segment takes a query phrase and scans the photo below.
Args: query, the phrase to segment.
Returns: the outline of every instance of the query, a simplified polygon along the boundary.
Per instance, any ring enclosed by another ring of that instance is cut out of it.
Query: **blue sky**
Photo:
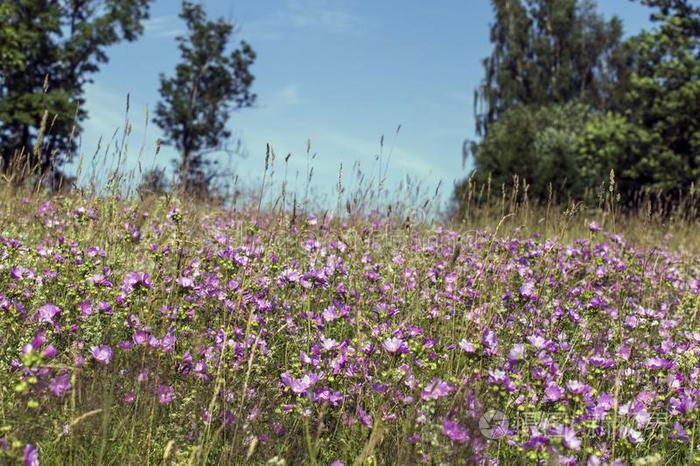
[[[230,165],[244,182],[254,186],[261,177],[267,143],[271,144],[280,158],[290,152],[289,175],[306,170],[305,142],[310,138],[314,159],[314,185],[319,192],[329,192],[337,182],[339,166],[342,162],[346,175],[356,161],[368,172],[375,172],[380,135],[386,135],[384,154],[391,148],[390,177],[393,181],[410,177],[432,190],[442,180],[443,199],[448,199],[453,183],[465,176],[461,154],[463,140],[474,136],[471,95],[482,77],[481,59],[489,54],[488,30],[492,14],[489,0],[377,0],[208,0],[203,2],[211,17],[226,16],[238,25],[238,39],[249,41],[259,56],[253,68],[258,106],[234,113],[228,125],[244,142],[250,156],[232,159]],[[180,1],[156,0],[143,35],[137,42],[120,44],[107,50],[110,60],[95,77],[86,94],[89,119],[85,122],[81,146],[87,158],[94,154],[99,136],[109,139],[117,128],[123,128],[126,93],[130,94],[132,133],[128,140],[128,167],[136,167],[139,149],[144,146],[142,166],[169,166],[176,152],[165,147],[154,161],[155,141],[162,133],[151,123],[145,125],[147,107],[153,109],[158,99],[159,72],[171,73],[179,58],[175,36],[185,31],[178,16]],[[648,9],[628,0],[600,0],[598,9],[606,16],[616,14],[624,20],[626,34],[633,34],[648,24]],[[397,125],[403,125],[395,137]]]

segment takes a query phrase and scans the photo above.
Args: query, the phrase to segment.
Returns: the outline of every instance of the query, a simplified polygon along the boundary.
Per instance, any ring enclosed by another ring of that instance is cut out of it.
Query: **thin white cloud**
[[[281,89],[272,95],[269,104],[271,107],[282,106],[291,106],[299,104],[302,102],[301,94],[298,85],[294,84],[290,84],[285,86]]]
[[[339,33],[350,32],[362,27],[363,23],[362,18],[345,11],[336,8],[338,6],[330,6],[326,4],[329,2],[305,1],[294,1],[292,7],[280,16],[291,23],[294,27],[303,29],[310,28],[317,28],[334,33]]]
[[[88,117],[84,124],[85,129],[91,133],[90,136],[109,138],[116,130],[123,128],[125,121],[126,95],[121,96],[97,84],[92,84],[86,87],[85,98],[87,103]]]
[[[305,31],[314,30],[332,34],[364,34],[371,23],[365,18],[352,12],[346,0],[288,0],[284,7],[271,16],[243,23],[241,30],[248,37],[255,39],[261,39],[276,40],[282,38],[291,31]]]
[[[380,150],[379,137],[375,140],[369,140],[332,130],[326,130],[318,133],[318,149],[323,153],[336,156],[338,160],[343,160],[347,154],[354,160],[358,160],[372,164],[376,163],[376,156]],[[384,161],[391,154],[389,165],[389,170],[398,168],[397,178],[402,178],[407,175],[423,178],[432,175],[439,175],[435,166],[422,157],[402,147],[398,143],[394,144],[390,138],[385,138],[383,153]]]
[[[165,15],[151,18],[147,20],[143,21],[145,35],[160,38],[173,38],[184,33],[186,29],[177,15]]]

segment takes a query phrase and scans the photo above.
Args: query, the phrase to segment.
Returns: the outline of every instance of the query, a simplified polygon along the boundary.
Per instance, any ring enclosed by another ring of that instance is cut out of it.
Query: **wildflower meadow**
[[[700,465],[700,0],[462,0],[440,1],[273,0],[0,0],[0,466],[452,466],[673,466]]]
[[[420,222],[375,210],[360,215],[199,207],[167,196],[143,201],[72,195],[35,196],[5,195],[0,219],[0,464],[255,464],[278,465],[477,464],[692,464],[700,460],[698,421],[700,394],[700,267],[695,224],[678,231],[578,215],[563,229],[525,227],[512,217],[482,225],[425,219]]]

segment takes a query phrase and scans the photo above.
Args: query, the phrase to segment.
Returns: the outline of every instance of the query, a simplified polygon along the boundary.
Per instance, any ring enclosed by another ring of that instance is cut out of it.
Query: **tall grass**
[[[97,180],[98,155],[77,165],[94,167],[88,183],[53,194],[43,188],[40,172],[25,168],[0,182],[0,463],[31,462],[36,453],[43,464],[319,464],[530,464],[689,464],[698,460],[697,402],[700,392],[700,264],[697,214],[647,205],[631,213],[619,207],[614,179],[600,191],[598,204],[536,203],[527,197],[527,184],[515,179],[512,187],[470,186],[452,218],[439,206],[440,187],[428,189],[410,180],[395,188],[387,183],[390,155],[378,157],[376,171],[353,166],[350,182],[341,169],[330,202],[314,195],[311,143],[302,186],[293,187],[288,172],[289,157],[280,158],[268,147],[261,186],[233,186],[240,196],[222,203],[195,202],[174,189],[160,196],[135,193],[142,155],[132,172],[121,171],[128,156],[128,124],[115,148],[117,164],[104,183]],[[502,412],[510,424],[484,429],[495,411]]]

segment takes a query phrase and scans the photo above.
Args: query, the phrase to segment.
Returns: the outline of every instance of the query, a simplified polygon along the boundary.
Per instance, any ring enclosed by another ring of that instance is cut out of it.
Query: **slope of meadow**
[[[697,423],[700,392],[700,262],[696,224],[662,228],[639,222],[600,225],[582,216],[538,234],[520,216],[453,226],[447,223],[415,224],[377,213],[347,217],[199,208],[172,198],[153,198],[142,202],[70,196],[43,197],[6,194],[0,212],[0,464],[355,464],[689,464],[700,459]]]

